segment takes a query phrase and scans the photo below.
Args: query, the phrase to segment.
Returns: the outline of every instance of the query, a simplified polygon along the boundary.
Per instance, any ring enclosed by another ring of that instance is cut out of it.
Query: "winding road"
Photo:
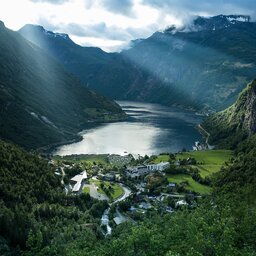
[[[122,196],[116,199],[114,202],[110,203],[109,204],[109,208],[105,210],[102,216],[101,221],[101,225],[105,225],[107,227],[107,231],[105,232],[104,233],[105,237],[106,235],[110,235],[112,233],[112,229],[109,224],[109,213],[111,205],[115,204],[124,200],[131,195],[131,190],[127,187],[122,184],[123,183],[118,183],[118,185],[119,185],[123,188],[124,192]],[[117,210],[117,216],[122,219],[126,218]]]
[[[208,143],[210,135],[211,134],[207,132],[201,125],[200,123],[198,126],[198,127],[200,130],[204,132],[207,136],[206,137],[206,141],[205,141],[209,148],[210,146]]]

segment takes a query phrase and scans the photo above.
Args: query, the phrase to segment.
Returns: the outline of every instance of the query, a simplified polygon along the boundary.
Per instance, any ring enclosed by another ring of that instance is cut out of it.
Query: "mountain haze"
[[[50,55],[60,62],[71,72],[78,77],[85,86],[92,88],[101,93],[113,99],[143,101],[159,103],[167,105],[181,105],[185,107],[195,107],[196,104],[191,101],[188,96],[184,102],[185,93],[178,88],[173,88],[166,86],[165,82],[161,81],[157,75],[152,75],[151,71],[142,67],[122,54],[116,53],[107,53],[96,47],[82,47],[74,43],[66,34],[56,33],[45,30],[42,26],[32,25],[26,25],[18,31],[23,36],[43,49]]]
[[[28,148],[34,148],[65,141],[71,139],[77,138],[76,133],[86,126],[89,121],[106,121],[117,120],[125,116],[117,104],[80,85],[79,80],[68,73],[61,65],[46,54],[40,48],[26,40],[16,32],[7,29],[1,21],[0,28],[0,109],[1,113],[0,124],[0,137],[14,142]]]
[[[82,47],[73,43],[67,35],[50,32],[39,26],[27,25],[18,31],[25,37],[41,47],[63,64],[70,71],[78,77],[84,85],[93,88],[107,96],[117,99],[127,99],[161,103],[167,105],[177,105],[198,109],[204,107],[208,109],[223,109],[234,102],[246,83],[253,79],[256,71],[256,39],[255,35],[256,23],[250,21],[250,17],[241,15],[221,15],[209,18],[198,17],[189,25],[179,29],[172,26],[164,31],[155,33],[147,39],[134,40],[131,44],[130,49],[117,53],[106,53],[98,48],[90,47]]]

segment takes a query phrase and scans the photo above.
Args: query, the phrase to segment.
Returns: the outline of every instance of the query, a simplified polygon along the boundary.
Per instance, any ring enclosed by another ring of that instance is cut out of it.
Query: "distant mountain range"
[[[55,143],[59,143],[78,138],[77,133],[91,122],[108,121],[123,119],[125,115],[117,104],[104,97],[97,94],[81,85],[78,79],[68,73],[62,65],[52,58],[47,55],[42,49],[28,41],[18,33],[7,29],[1,21],[0,26],[0,138],[14,142],[27,148],[36,148]]]
[[[65,66],[71,72],[79,78],[84,85],[94,89],[111,98],[118,99],[136,100],[161,103],[167,105],[176,105],[196,109],[222,109],[234,102],[246,83],[254,78],[256,71],[256,23],[250,21],[250,17],[241,15],[220,15],[209,18],[198,17],[191,24],[179,29],[173,26],[168,28],[164,31],[155,33],[147,39],[136,40],[131,44],[131,48],[120,53],[107,53],[98,48],[90,47],[82,47],[76,44],[67,35],[46,31],[42,26],[27,25],[18,31],[26,38],[39,46]]]

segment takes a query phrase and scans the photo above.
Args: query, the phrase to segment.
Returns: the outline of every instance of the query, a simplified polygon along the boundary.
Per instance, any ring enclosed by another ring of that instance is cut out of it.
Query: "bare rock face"
[[[244,104],[245,114],[244,112],[243,129],[244,129],[251,135],[255,133],[256,131],[256,80],[255,80],[250,84],[249,84],[244,96],[242,96],[246,98]]]
[[[256,78],[242,91],[237,100],[233,105],[226,109],[220,112],[214,114],[206,119],[202,124],[205,129],[211,134],[210,139],[210,143],[217,145],[221,147],[235,148],[235,146],[243,140],[251,136],[256,133]]]

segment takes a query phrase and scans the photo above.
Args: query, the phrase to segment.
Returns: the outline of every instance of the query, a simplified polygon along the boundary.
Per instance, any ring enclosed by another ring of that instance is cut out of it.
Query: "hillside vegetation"
[[[1,184],[0,188],[1,200],[0,228],[2,236],[0,246],[1,255],[26,255],[83,255],[110,256],[121,255],[128,256],[139,255],[143,256],[198,255],[256,255],[256,234],[255,230],[256,210],[255,198],[256,194],[256,167],[254,159],[256,152],[256,137],[254,136],[239,145],[239,155],[227,166],[215,175],[212,194],[198,201],[195,209],[182,208],[174,213],[162,215],[156,214],[149,214],[135,224],[131,222],[122,224],[116,228],[111,236],[103,239],[97,225],[97,219],[106,207],[105,203],[98,203],[85,194],[78,196],[67,196],[63,194],[59,176],[54,174],[54,170],[38,157],[6,143],[0,143],[0,166]]]
[[[77,138],[76,133],[86,126],[89,121],[108,121],[121,119],[125,117],[120,107],[115,103],[81,86],[78,80],[73,76],[66,72],[63,67],[47,55],[40,48],[29,42],[16,32],[6,29],[3,23],[0,23],[0,132],[0,138],[12,141],[27,148],[35,148],[65,141],[71,139]]]
[[[198,17],[193,21],[192,28],[186,27],[182,30],[172,27],[162,32],[157,32],[145,39],[136,40],[130,43],[130,48],[119,53],[107,53],[98,48],[92,47],[82,47],[76,44],[66,35],[50,32],[39,26],[27,25],[18,31],[26,38],[41,47],[50,55],[63,64],[66,68],[80,79],[84,85],[94,89],[114,99],[125,100],[135,100],[159,103],[167,105],[176,105],[197,110],[208,109],[222,109],[233,103],[246,84],[254,78],[256,70],[255,56],[256,52],[255,22],[251,22],[248,17],[244,17],[244,22],[240,21],[240,16],[230,16],[221,15],[208,18]]]
[[[99,219],[104,210],[107,206],[106,202],[100,202],[89,197],[89,195],[83,194],[79,196],[70,195],[66,196],[63,192],[64,188],[61,184],[61,177],[55,174],[55,169],[38,156],[30,154],[15,146],[0,141],[0,247],[0,255],[20,255],[21,251],[25,251],[27,255],[69,255],[67,243],[74,241],[81,243],[83,249],[89,249],[101,236],[101,232],[99,228]]]
[[[211,116],[204,121],[202,125],[210,134],[209,141],[210,144],[217,144],[221,147],[228,148],[235,148],[238,143],[249,136],[256,132],[256,80],[254,80],[243,90],[238,99],[232,106],[226,109]]]

